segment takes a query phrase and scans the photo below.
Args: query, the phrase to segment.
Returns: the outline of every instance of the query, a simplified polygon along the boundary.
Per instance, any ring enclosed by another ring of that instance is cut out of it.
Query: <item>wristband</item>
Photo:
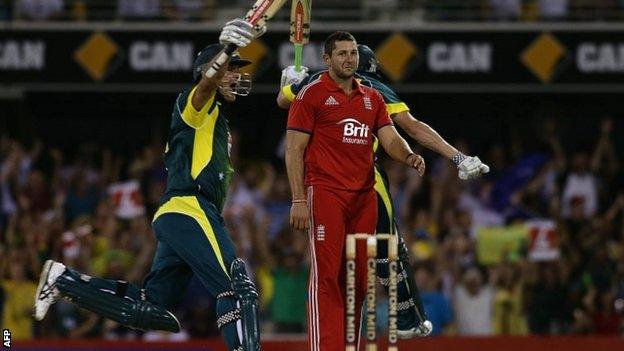
[[[451,159],[451,161],[457,165],[458,165],[464,160],[468,157],[467,156],[460,152],[457,152]]]
[[[293,199],[291,203],[295,204],[296,203],[307,203],[307,200],[305,199]]]

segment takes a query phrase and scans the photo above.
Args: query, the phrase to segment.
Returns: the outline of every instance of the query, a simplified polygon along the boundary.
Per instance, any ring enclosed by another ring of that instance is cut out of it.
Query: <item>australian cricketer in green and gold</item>
[[[165,163],[168,173],[167,188],[153,220],[153,227],[158,243],[151,269],[141,289],[123,281],[109,280],[87,276],[52,260],[47,261],[42,272],[35,302],[35,319],[42,320],[50,306],[62,296],[79,306],[133,328],[145,330],[163,330],[176,332],[180,330],[179,322],[170,311],[177,306],[192,276],[196,275],[216,300],[217,323],[229,350],[258,351],[260,346],[257,318],[257,292],[252,281],[248,278],[243,261],[236,257],[236,248],[225,228],[221,213],[233,172],[229,154],[231,141],[227,119],[220,109],[221,102],[235,102],[237,95],[249,94],[251,82],[247,75],[239,74],[239,68],[251,63],[235,55],[211,78],[204,75],[212,61],[229,42],[242,47],[262,33],[243,20],[228,21],[221,34],[220,44],[213,44],[200,51],[194,63],[194,85],[179,94],[174,105],[165,155]]]

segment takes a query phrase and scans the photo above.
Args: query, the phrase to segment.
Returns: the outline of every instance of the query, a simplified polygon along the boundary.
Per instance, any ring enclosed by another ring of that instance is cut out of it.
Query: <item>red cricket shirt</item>
[[[374,89],[363,86],[353,79],[353,91],[350,97],[332,80],[328,73],[324,73],[316,80],[309,84],[300,91],[290,107],[287,125],[287,129],[311,134],[305,153],[305,182],[307,186],[316,185],[343,190],[357,191],[371,189],[374,185],[374,166],[373,139],[379,129],[392,124],[382,96]]]

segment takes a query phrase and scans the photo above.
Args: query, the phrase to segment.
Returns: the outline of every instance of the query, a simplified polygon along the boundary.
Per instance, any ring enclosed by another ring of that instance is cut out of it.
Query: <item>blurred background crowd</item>
[[[315,16],[323,21],[391,19],[411,22],[456,20],[471,21],[614,21],[621,20],[624,16],[624,0],[343,0],[339,2],[331,0],[317,0],[314,5]],[[250,0],[119,0],[115,1],[103,0],[0,0],[0,20],[33,21],[67,20],[84,21],[106,21],[110,20],[137,21],[169,20],[174,21],[191,21],[208,20],[238,16],[242,10],[248,8]],[[287,11],[282,11],[281,19],[286,19],[288,15]]]
[[[545,117],[535,129],[535,140],[526,143],[511,135],[475,151],[469,138],[453,141],[466,154],[479,154],[492,170],[484,179],[468,182],[458,180],[453,163],[423,149],[428,173],[423,179],[402,165],[379,155],[379,160],[389,175],[399,225],[407,244],[426,309],[438,335],[523,335],[527,334],[578,335],[591,334],[624,335],[624,182],[621,143],[622,126],[609,117],[594,120],[583,137],[591,143],[563,140],[561,119]],[[137,333],[63,302],[58,303],[43,323],[34,323],[31,317],[32,301],[40,268],[45,259],[54,258],[89,274],[140,284],[150,265],[156,244],[149,224],[167,180],[161,155],[164,146],[159,138],[135,152],[116,152],[95,143],[84,143],[68,151],[37,141],[23,140],[4,135],[0,138],[0,282],[0,315],[3,326],[10,326],[14,337],[137,339],[183,339],[217,335],[213,300],[198,281],[193,280],[177,313],[185,330],[182,334]],[[272,158],[246,157],[238,132],[234,130],[232,156],[237,171],[223,215],[241,256],[248,261],[261,293],[262,328],[267,333],[304,333],[308,266],[307,234],[291,230],[288,224],[290,193],[279,148]],[[383,298],[378,302],[379,328],[383,330],[387,307]]]

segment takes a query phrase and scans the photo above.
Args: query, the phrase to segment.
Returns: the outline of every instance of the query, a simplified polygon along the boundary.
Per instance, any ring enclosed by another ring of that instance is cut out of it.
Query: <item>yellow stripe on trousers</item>
[[[181,196],[177,197],[173,197],[159,208],[154,217],[154,221],[160,216],[167,213],[176,213],[192,217],[199,224],[208,240],[223,271],[229,277],[228,271],[226,268],[216,236],[210,222],[195,196]]]
[[[375,169],[375,184],[374,188],[381,198],[384,204],[388,217],[388,224],[390,228],[389,233],[394,235],[393,214],[393,209],[392,204],[389,193],[389,189],[387,189],[385,185],[382,177],[380,173],[376,167]]]

